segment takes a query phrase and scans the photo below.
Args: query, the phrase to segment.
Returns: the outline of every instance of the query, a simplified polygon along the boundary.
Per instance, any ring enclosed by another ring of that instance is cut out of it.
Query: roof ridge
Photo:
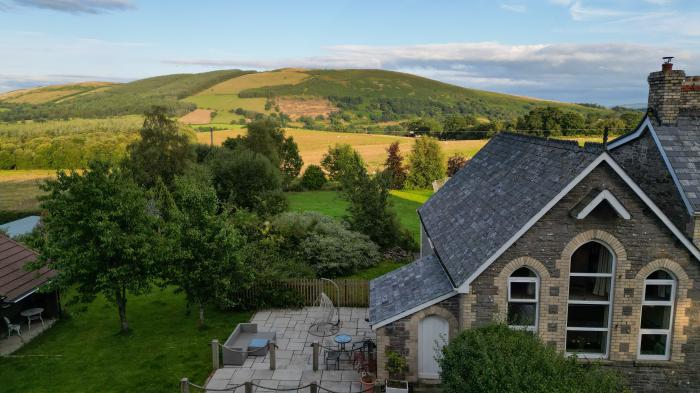
[[[494,139],[500,136],[523,141],[527,143],[555,148],[581,152],[592,152],[584,146],[580,146],[578,142],[573,140],[561,139],[552,138],[506,131],[497,134],[493,137]]]

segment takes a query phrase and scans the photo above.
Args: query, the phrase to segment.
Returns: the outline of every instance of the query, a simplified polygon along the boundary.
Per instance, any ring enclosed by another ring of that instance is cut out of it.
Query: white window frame
[[[650,275],[660,270],[665,272],[670,275],[673,279],[645,279],[642,294],[642,305],[640,311],[640,328],[638,340],[638,348],[637,355],[639,360],[658,360],[665,361],[670,360],[670,352],[673,338],[672,333],[675,316],[675,304],[677,285],[677,281],[672,273],[663,269],[659,269],[651,273]],[[670,306],[669,325],[668,329],[643,329],[641,324],[642,320],[642,315],[644,306]],[[664,355],[643,355],[641,352],[641,343],[643,335],[666,335],[666,346]],[[646,289],[648,285],[671,285],[671,295],[669,301],[650,301],[646,300]]]
[[[567,299],[566,332],[566,336],[564,341],[565,351],[569,331],[582,331],[607,332],[606,339],[605,349],[604,353],[595,353],[573,352],[566,351],[566,356],[575,356],[587,359],[607,359],[609,355],[610,341],[611,343],[612,324],[613,296],[615,283],[616,259],[616,255],[608,245],[602,242],[595,240],[591,240],[581,245],[577,250],[590,243],[597,243],[604,247],[612,256],[611,273],[571,273],[571,260],[569,263],[569,283],[568,281],[569,292]],[[609,297],[608,301],[571,300],[571,277],[610,277]],[[568,320],[569,305],[608,305],[608,322],[607,327],[598,328],[588,327],[568,327]]]
[[[535,304],[535,318],[533,326],[521,325],[508,325],[510,328],[535,332],[538,330],[539,318],[539,301],[540,281],[538,273],[534,270],[526,266],[520,266],[516,271],[524,267],[534,274],[534,277],[513,277],[514,271],[508,279],[508,292],[506,316],[506,321],[508,317],[508,310],[510,307],[510,303],[518,303]],[[535,299],[513,299],[511,295],[511,283],[535,283]]]

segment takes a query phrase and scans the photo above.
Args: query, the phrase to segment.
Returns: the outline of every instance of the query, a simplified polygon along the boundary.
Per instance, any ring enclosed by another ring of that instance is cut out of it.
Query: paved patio
[[[55,319],[44,319],[44,327],[40,321],[32,322],[31,331],[29,330],[26,322],[21,323],[21,327],[22,337],[16,336],[16,332],[12,332],[12,336],[0,339],[0,356],[3,356],[11,354],[19,349],[24,345],[47,330],[55,323]],[[6,333],[6,324],[0,317],[0,322],[1,328],[5,329]]]
[[[257,323],[259,331],[277,331],[276,370],[269,370],[269,355],[262,357],[249,357],[241,367],[226,366],[216,371],[207,384],[208,389],[226,389],[250,381],[260,386],[277,389],[296,388],[316,381],[323,388],[336,392],[356,393],[361,391],[360,376],[353,368],[350,361],[341,361],[339,370],[327,370],[323,361],[323,349],[319,357],[319,371],[312,371],[312,360],[313,350],[310,344],[317,342],[327,346],[334,345],[331,337],[326,338],[324,343],[322,338],[308,334],[309,327],[315,322],[314,308],[305,308],[297,310],[266,310],[255,313],[251,319],[251,323]],[[365,320],[367,308],[340,308],[340,331],[336,334],[349,334],[355,343],[365,338],[377,339]],[[255,387],[253,392],[269,392],[270,390]],[[245,388],[239,387],[235,392],[243,392]],[[298,392],[309,392],[308,388]],[[351,343],[346,348],[351,348]]]

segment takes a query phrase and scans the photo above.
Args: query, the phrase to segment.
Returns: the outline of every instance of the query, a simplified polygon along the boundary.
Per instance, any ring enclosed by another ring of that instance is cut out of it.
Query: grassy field
[[[38,209],[38,202],[37,197],[40,193],[39,186],[42,181],[55,175],[55,171],[51,170],[2,170],[0,173],[0,210],[23,211],[33,211]]]
[[[222,114],[238,108],[263,113],[270,112],[265,110],[266,98],[241,98],[236,94],[218,94],[216,95],[197,95],[186,98],[182,101],[191,102],[196,104],[198,108],[210,109]],[[241,117],[235,114],[236,119]],[[217,115],[217,121],[219,120]]]
[[[341,197],[339,192],[333,191],[309,191],[303,192],[286,193],[291,211],[316,211],[329,216],[339,218],[345,216],[348,203]],[[414,191],[392,191],[390,198],[402,226],[410,231],[416,241],[420,241],[420,224],[416,211],[432,194],[432,190],[416,190]]]
[[[68,99],[70,97],[81,95],[97,90],[103,90],[114,84],[107,82],[84,82],[72,84],[41,87],[11,91],[0,95],[0,101],[5,101],[13,103],[34,104],[40,104]]]
[[[299,147],[301,156],[306,165],[311,164],[319,164],[324,154],[328,152],[328,147],[337,143],[350,144],[362,155],[371,170],[375,170],[383,165],[386,158],[386,148],[395,141],[399,141],[402,152],[406,155],[410,150],[415,138],[385,135],[340,132],[314,131],[301,129],[287,128],[286,134],[293,137]],[[469,157],[473,156],[486,142],[486,140],[465,140],[461,141],[440,141],[441,145],[446,158],[458,152]],[[244,134],[245,130],[238,128],[237,129],[214,132],[214,144],[219,145],[227,138]],[[201,132],[196,135],[200,143],[209,143],[210,136],[208,132]]]
[[[202,385],[211,367],[210,341],[215,338],[223,342],[238,323],[249,320],[249,313],[221,312],[214,309],[207,309],[207,328],[198,330],[196,312],[185,316],[185,302],[183,296],[166,289],[155,291],[148,295],[129,297],[127,313],[133,332],[128,335],[118,334],[118,321],[116,309],[101,298],[90,304],[84,313],[70,308],[70,317],[60,321],[52,328],[16,353],[17,357],[0,358],[0,379],[2,392],[176,392],[180,378],[187,377],[195,383]]]

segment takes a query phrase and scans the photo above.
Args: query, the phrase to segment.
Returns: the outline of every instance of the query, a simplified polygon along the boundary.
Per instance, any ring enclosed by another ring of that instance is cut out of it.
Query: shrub
[[[338,144],[329,148],[328,152],[324,156],[321,162],[321,166],[325,169],[328,174],[330,179],[344,184],[353,181],[361,172],[365,171],[364,162],[361,156],[349,144]]]
[[[448,159],[447,166],[447,176],[450,177],[454,176],[457,172],[467,164],[468,159],[459,153],[456,153]]]
[[[375,265],[380,258],[378,247],[366,236],[360,233],[349,230],[338,221],[332,218],[316,212],[305,212],[303,213],[284,213],[274,218],[272,222],[273,231],[284,239],[287,254],[312,268],[318,277],[332,277],[352,274],[358,270]]]
[[[327,181],[325,174],[320,166],[314,165],[309,165],[305,171],[301,179],[301,185],[305,188],[309,190],[319,190],[324,186]]]
[[[576,393],[608,393],[629,391],[616,373],[602,369],[596,365],[580,365],[575,358],[566,358],[554,348],[544,345],[537,336],[529,332],[513,330],[504,325],[495,325],[464,331],[445,347],[440,362],[442,370],[441,375],[443,392],[448,393],[524,392],[535,393],[563,392]]]

